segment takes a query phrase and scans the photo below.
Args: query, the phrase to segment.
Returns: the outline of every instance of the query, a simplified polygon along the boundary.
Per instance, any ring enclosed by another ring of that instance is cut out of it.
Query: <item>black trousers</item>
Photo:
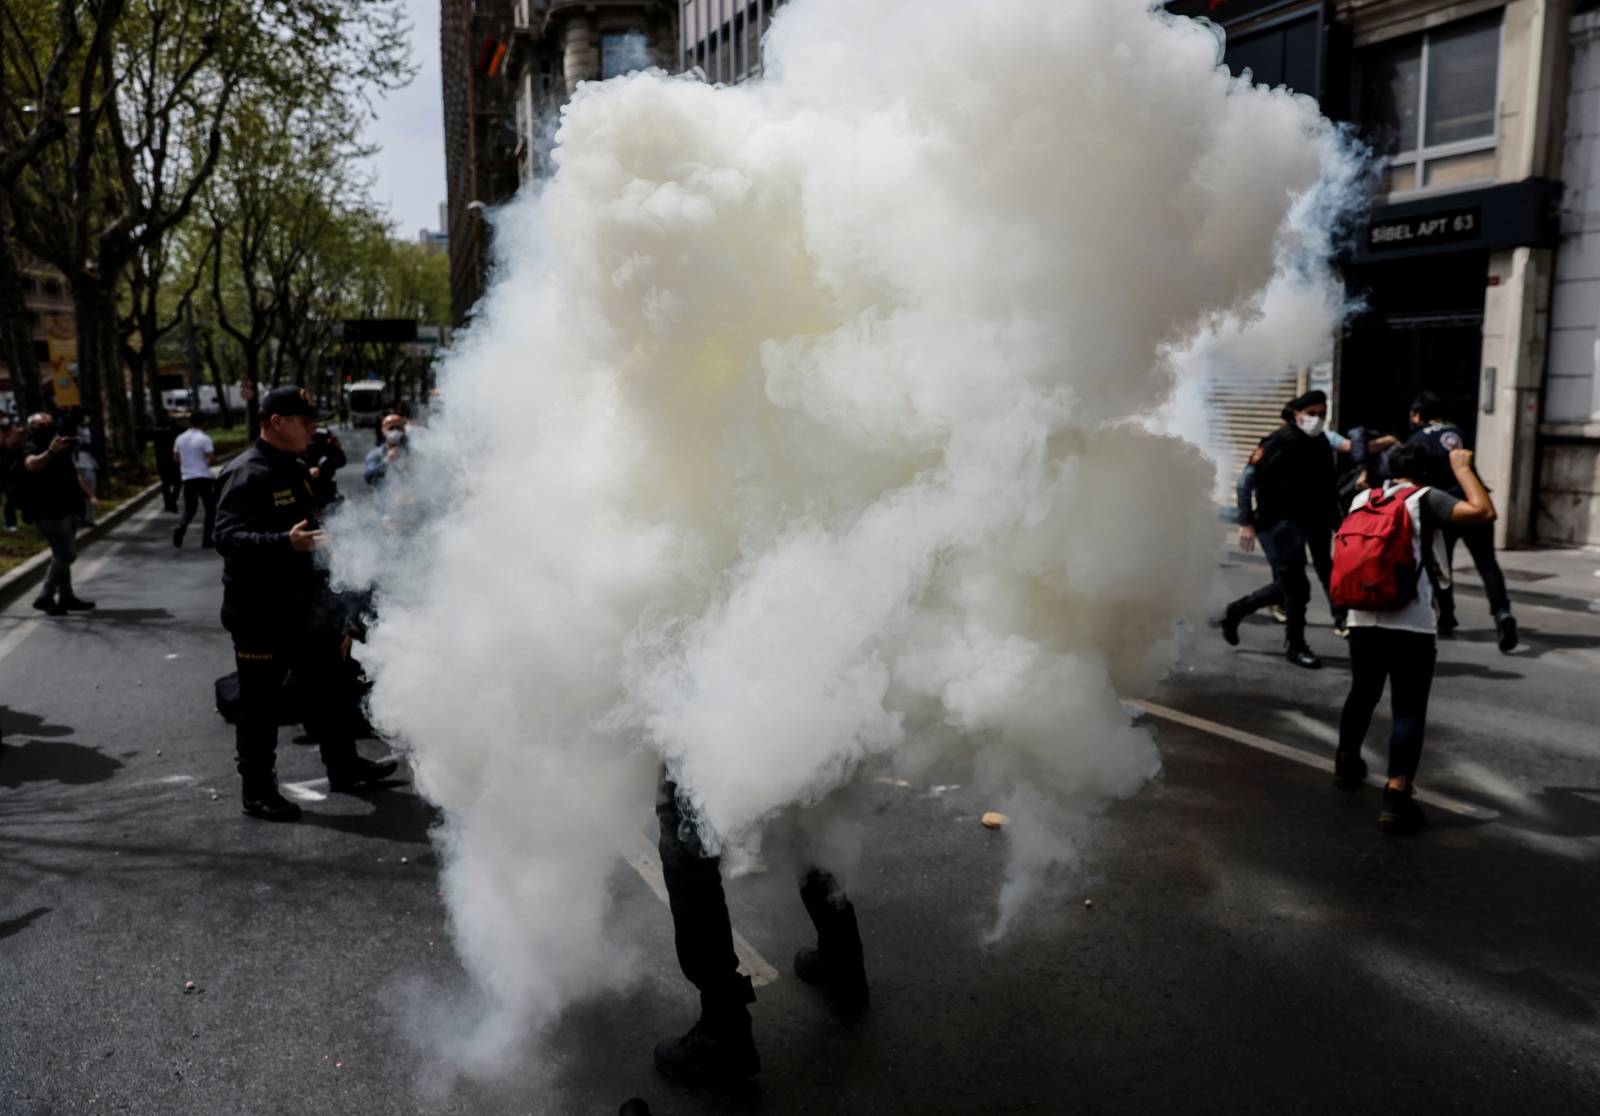
[[[1231,603],[1227,609],[1231,616],[1239,619],[1267,606],[1279,605],[1287,614],[1285,641],[1291,647],[1304,645],[1307,609],[1312,589],[1306,572],[1307,553],[1326,595],[1329,591],[1332,562],[1332,530],[1309,528],[1290,520],[1281,521],[1258,528],[1257,535],[1271,567],[1273,579],[1271,583]],[[1346,611],[1333,605],[1329,597],[1336,625],[1343,626]]]
[[[179,473],[175,467],[170,471],[160,471],[159,478],[161,495],[164,507],[167,511],[178,512],[178,501],[182,486]]]
[[[1352,755],[1358,754],[1387,681],[1390,689],[1392,720],[1388,772],[1389,776],[1415,777],[1424,740],[1427,711],[1436,658],[1436,638],[1431,634],[1372,627],[1351,628],[1349,642],[1352,675],[1351,688],[1341,715],[1339,751]]]
[[[332,773],[356,757],[355,741],[357,704],[341,649],[341,637],[334,631],[296,630],[264,624],[226,623],[233,637],[240,688],[240,712],[236,728],[237,765],[247,785],[274,780],[279,706],[284,699],[284,682],[290,671],[294,671],[306,732],[319,742],[322,761]]]
[[[1496,618],[1510,614],[1511,608],[1505,577],[1498,564],[1494,544],[1493,526],[1489,524],[1460,525],[1448,524],[1443,528],[1448,564],[1453,567],[1456,542],[1464,543],[1482,580],[1492,614]],[[1453,589],[1445,589],[1437,593],[1441,623],[1452,627],[1456,620]]]
[[[700,992],[703,1013],[712,1015],[741,1007],[755,1000],[749,978],[739,973],[718,858],[706,854],[692,821],[685,817],[676,785],[663,774],[658,789],[656,808],[659,825],[659,849],[673,923],[676,949],[682,972]],[[800,876],[800,895],[817,933],[818,949],[829,958],[859,961],[862,948],[854,909],[830,874],[812,866]]]
[[[215,483],[212,478],[196,478],[182,481],[184,508],[177,531],[181,533],[186,530],[194,518],[199,505],[204,505],[203,544],[212,545],[216,514],[216,496]]]

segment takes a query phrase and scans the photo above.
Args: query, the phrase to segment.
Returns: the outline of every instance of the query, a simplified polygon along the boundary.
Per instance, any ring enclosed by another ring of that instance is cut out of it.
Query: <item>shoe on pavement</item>
[[[340,793],[352,793],[367,789],[383,781],[396,771],[398,765],[396,760],[372,761],[359,756],[355,756],[329,771],[329,791]]]
[[[1339,638],[1348,640],[1350,632],[1348,625],[1335,625],[1333,629],[1334,634]]]
[[[808,948],[797,951],[793,964],[794,971],[800,980],[823,990],[837,1013],[846,1018],[855,1018],[866,1010],[869,1000],[869,988],[861,959],[842,963],[824,954],[821,950]]]
[[[1403,836],[1413,834],[1424,828],[1427,823],[1426,816],[1415,801],[1412,789],[1409,785],[1403,790],[1386,786],[1383,792],[1383,804],[1379,819],[1379,827],[1383,832],[1392,836]]]
[[[32,602],[33,607],[42,611],[51,616],[66,616],[67,610],[63,607],[52,597],[42,595]]]
[[[1437,633],[1440,638],[1452,638],[1459,627],[1459,622],[1453,616],[1441,616],[1438,621]]]
[[[59,600],[60,607],[66,611],[90,611],[96,607],[95,602],[81,599],[71,594],[63,594]]]
[[[734,1011],[719,1012],[717,1016],[705,1015],[683,1036],[658,1043],[653,1053],[657,1070],[669,1079],[693,1086],[735,1085],[754,1077],[760,1071],[760,1058],[753,1041],[749,1013],[742,1005]]]
[[[1509,654],[1519,644],[1519,635],[1516,620],[1509,612],[1494,618],[1498,637],[1497,642],[1500,651],[1505,654]]]
[[[1320,669],[1323,665],[1322,661],[1307,647],[1303,646],[1291,646],[1286,649],[1285,656],[1288,661],[1297,666],[1308,669]]]
[[[272,822],[294,822],[302,816],[300,807],[284,798],[274,782],[270,785],[246,786],[242,795],[243,812],[253,817]]]
[[[1363,785],[1368,773],[1368,766],[1359,754],[1351,755],[1336,750],[1334,768],[1334,783],[1341,788],[1350,789]]]
[[[178,527],[174,529],[172,537],[174,547],[178,548],[182,547],[185,532],[183,527]]]
[[[1269,614],[1274,621],[1279,624],[1287,624],[1288,618],[1286,611],[1280,606],[1274,605],[1269,608]]]

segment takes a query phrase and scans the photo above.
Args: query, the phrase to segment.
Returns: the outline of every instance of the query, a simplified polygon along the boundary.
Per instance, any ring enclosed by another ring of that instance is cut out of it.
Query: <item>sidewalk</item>
[[[1497,552],[1512,601],[1600,613],[1600,548],[1538,548]],[[1482,583],[1465,548],[1457,546],[1455,578],[1459,586],[1475,593],[1482,593]]]

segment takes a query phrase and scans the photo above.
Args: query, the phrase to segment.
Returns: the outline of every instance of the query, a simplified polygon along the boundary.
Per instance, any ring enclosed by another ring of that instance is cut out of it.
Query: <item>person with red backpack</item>
[[[1437,587],[1447,576],[1442,560],[1445,527],[1492,523],[1497,512],[1472,466],[1472,451],[1458,448],[1449,454],[1450,467],[1463,492],[1464,500],[1421,482],[1431,474],[1428,448],[1408,444],[1392,452],[1387,466],[1392,480],[1359,493],[1336,535],[1330,591],[1336,602],[1347,609],[1352,683],[1341,717],[1334,780],[1342,788],[1360,787],[1368,772],[1360,750],[1386,683],[1390,688],[1393,726],[1390,739],[1388,773],[1378,825],[1386,834],[1403,835],[1419,831],[1427,822],[1413,795],[1413,782],[1419,763],[1435,663],[1438,626]]]

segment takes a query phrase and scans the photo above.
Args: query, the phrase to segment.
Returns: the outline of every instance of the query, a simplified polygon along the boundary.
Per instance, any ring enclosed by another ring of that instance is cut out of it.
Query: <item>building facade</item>
[[[763,71],[762,42],[776,11],[786,0],[680,0],[678,69],[684,70],[698,69],[708,81],[717,84],[734,84],[760,76]]]
[[[20,280],[33,353],[38,366],[44,396],[53,400],[59,386],[64,403],[76,403],[76,390],[73,378],[76,358],[75,312],[71,294],[60,274],[52,269],[25,259],[21,263]],[[12,370],[4,359],[0,359],[0,409],[15,411],[18,404]]]
[[[1396,430],[1405,425],[1409,402],[1422,389],[1433,391],[1474,442],[1480,472],[1494,491],[1502,513],[1496,529],[1503,546],[1551,538],[1541,507],[1552,327],[1551,305],[1559,240],[1572,0],[1183,0],[1168,9],[1219,21],[1227,33],[1225,61],[1233,71],[1314,96],[1331,118],[1352,123],[1385,162],[1375,198],[1342,265],[1349,292],[1362,308],[1339,337],[1331,379],[1338,424]]]
[[[507,67],[515,104],[516,160],[521,181],[542,177],[549,172],[548,159],[561,109],[582,82],[612,78],[649,68],[677,71],[677,28],[678,0],[516,0],[514,40]]]
[[[461,325],[483,293],[490,233],[485,211],[513,195],[518,184],[514,91],[504,64],[514,30],[514,0],[441,0],[441,65],[447,184],[446,223],[453,325]]]

